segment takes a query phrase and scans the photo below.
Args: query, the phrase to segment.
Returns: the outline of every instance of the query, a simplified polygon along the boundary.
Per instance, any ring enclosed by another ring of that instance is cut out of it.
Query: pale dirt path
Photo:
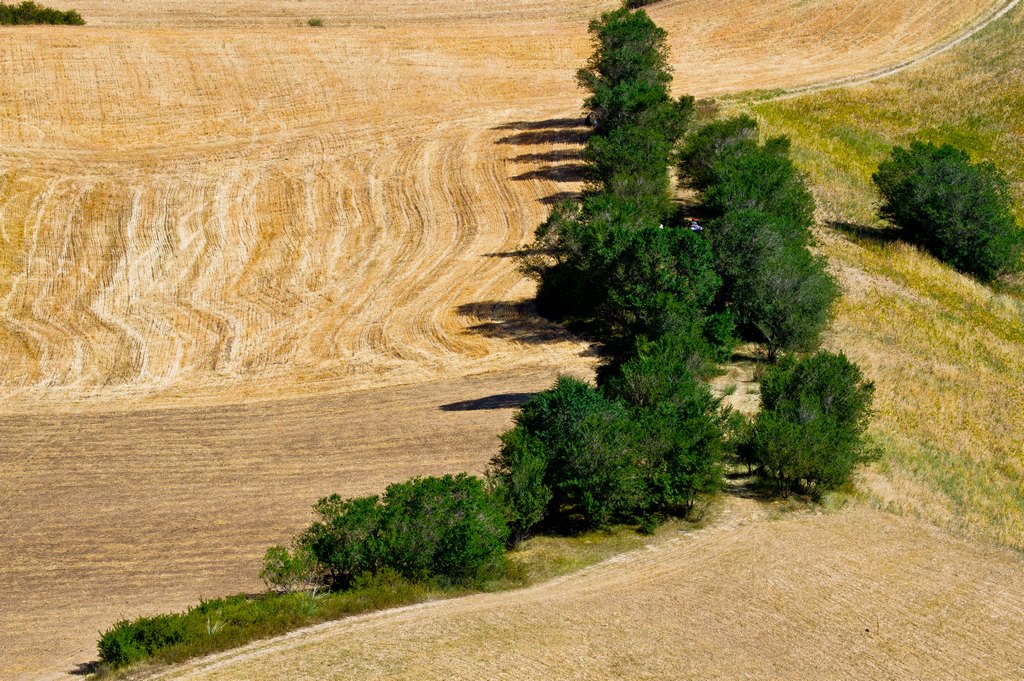
[[[325,492],[361,493],[413,474],[482,469],[511,410],[439,412],[440,404],[541,390],[559,370],[586,373],[592,363],[581,343],[515,306],[533,291],[505,255],[528,239],[549,205],[540,201],[575,190],[579,95],[570,77],[589,51],[584,26],[609,3],[584,0],[552,6],[538,0],[376,0],[358,5],[330,2],[218,2],[85,0],[77,6],[91,21],[89,28],[0,28],[0,398],[0,543],[5,555],[0,587],[0,678],[51,678],[93,657],[96,633],[119,617],[182,608],[200,596],[252,588],[258,554],[305,523],[311,501]],[[900,63],[963,29],[997,4],[994,0],[809,0],[668,0],[650,11],[671,32],[677,90],[706,95],[763,87],[793,87]],[[311,14],[324,15],[329,27],[318,31],[300,25]]]
[[[774,99],[784,99],[796,97],[802,95],[842,87],[849,87],[869,83],[873,81],[892,76],[921,64],[947,52],[966,42],[985,29],[1006,16],[1020,5],[1021,0],[1008,0],[984,17],[969,29],[915,57],[898,64],[879,69],[865,74],[853,75],[846,77],[789,89],[786,93]]]
[[[728,517],[705,530],[659,542],[568,577],[520,591],[482,595],[378,613],[324,625],[186,665],[153,677],[166,680],[423,679],[738,679],[908,679],[1015,678],[1024,662],[1023,557],[1005,550],[987,549],[945,536],[931,527],[862,508],[829,515],[798,515],[774,521],[756,520],[757,502],[731,498]]]

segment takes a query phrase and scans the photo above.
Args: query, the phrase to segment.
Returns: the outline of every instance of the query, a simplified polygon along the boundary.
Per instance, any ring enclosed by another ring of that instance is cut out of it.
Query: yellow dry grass
[[[839,305],[830,342],[860,363],[878,386],[874,427],[888,454],[867,479],[872,500],[879,506],[930,520],[966,533],[1024,548],[1024,296],[1019,286],[985,287],[957,273],[914,248],[892,241],[892,232],[876,231],[876,200],[869,177],[892,146],[920,138],[940,144],[949,142],[967,150],[975,159],[993,161],[1011,177],[1018,215],[1024,219],[1024,74],[1020,66],[1024,58],[1024,7],[1020,6],[976,38],[918,68],[870,85],[756,106],[770,133],[792,135],[796,154],[815,187],[824,223],[822,245],[846,292]]]
[[[329,624],[197,662],[154,678],[183,680],[374,679],[894,679],[1016,679],[1024,662],[1022,557],[1009,551],[986,550],[948,537],[929,527],[865,508],[827,516],[803,515],[753,523],[752,502],[734,503],[728,508],[735,515],[711,528],[657,543],[569,577],[517,592],[477,596],[410,607]]]
[[[482,469],[519,395],[545,387],[557,371],[588,372],[592,361],[579,341],[521,311],[532,290],[503,255],[526,241],[548,207],[542,200],[575,190],[579,95],[570,78],[589,52],[585,22],[614,2],[515,0],[373,0],[356,5],[321,2],[89,2],[78,3],[86,28],[21,27],[0,29],[0,408],[0,543],[6,558],[0,577],[0,678],[49,678],[93,658],[96,632],[118,618],[180,608],[200,597],[254,587],[259,554],[304,524],[312,500],[327,492],[364,493],[413,474]],[[907,59],[961,30],[1000,3],[990,0],[808,0],[665,0],[650,11],[671,34],[677,90],[705,95],[759,88],[787,87],[863,73]],[[325,28],[305,27],[308,16],[323,17]]]

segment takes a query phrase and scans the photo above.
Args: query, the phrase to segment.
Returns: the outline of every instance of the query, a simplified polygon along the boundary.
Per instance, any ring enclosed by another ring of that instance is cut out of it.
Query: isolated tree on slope
[[[914,141],[909,148],[895,147],[889,160],[881,164],[872,178],[883,198],[880,215],[902,230],[908,239],[959,270],[973,275],[988,282],[1002,274],[1021,270],[1024,250],[1024,233],[1013,216],[1009,185],[1004,175],[991,163],[972,163],[967,153],[949,145],[940,146]]]

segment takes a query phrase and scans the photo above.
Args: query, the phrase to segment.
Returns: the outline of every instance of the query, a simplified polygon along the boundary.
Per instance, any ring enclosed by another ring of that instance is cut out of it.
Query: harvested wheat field
[[[432,3],[377,2],[346,16],[328,6],[262,3],[255,17],[241,3],[225,5],[217,16],[186,11],[192,3],[79,4],[91,26],[79,29],[12,28],[1,32],[0,185],[3,387],[6,410],[31,410],[40,402],[68,410],[138,401],[184,402],[269,398],[302,392],[371,387],[541,363],[558,365],[580,346],[544,343],[523,354],[521,340],[502,332],[502,322],[518,318],[506,303],[528,297],[530,288],[501,255],[524,242],[547,210],[544,200],[574,189],[579,94],[571,77],[589,51],[585,25],[605,4],[581,1],[553,15],[540,12],[541,3],[449,3],[431,16]],[[651,10],[672,37],[677,90],[702,94],[798,85],[870,71],[908,58],[962,29],[998,4],[992,1],[945,2],[667,2]],[[325,29],[301,25],[306,16],[323,16]]]
[[[416,474],[483,469],[521,396],[546,386],[557,372],[587,373],[593,364],[584,344],[520,306],[533,292],[507,255],[526,241],[554,198],[579,190],[580,97],[571,76],[589,52],[585,23],[614,2],[543,3],[536,0],[374,0],[358,5],[322,2],[91,2],[76,3],[89,26],[0,28],[0,411],[0,543],[6,559],[0,575],[0,678],[55,678],[93,659],[97,632],[119,618],[181,608],[203,596],[256,588],[259,555],[306,523],[310,503],[327,492],[363,493]],[[650,11],[671,36],[677,91],[703,95],[797,86],[867,74],[927,53],[967,30],[1005,4],[994,0],[664,1]],[[323,18],[323,29],[304,25],[312,16]]]
[[[1019,578],[1024,562],[1021,556],[1004,550],[985,550],[941,535],[934,529],[864,508],[826,516],[806,515],[756,522],[758,503],[734,498],[714,528],[654,543],[647,549],[625,554],[577,575],[514,593],[483,595],[404,608],[328,624],[188,665],[155,678],[200,680],[349,679],[891,679],[1016,679],[1024,662],[1024,585]]]

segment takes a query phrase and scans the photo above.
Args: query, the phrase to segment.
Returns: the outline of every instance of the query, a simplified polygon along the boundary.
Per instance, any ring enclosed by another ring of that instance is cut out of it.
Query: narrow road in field
[[[790,89],[775,99],[784,99],[840,87],[849,87],[864,84],[894,75],[923,63],[949,51],[962,44],[1004,17],[1017,8],[1022,0],[1009,0],[969,29],[949,40],[940,44],[920,55],[900,63],[867,73],[829,80]]]
[[[1024,584],[1019,579],[1024,559],[1009,551],[985,549],[944,536],[930,527],[862,508],[831,515],[793,515],[770,521],[757,501],[729,498],[723,517],[707,529],[653,542],[648,548],[625,554],[580,573],[516,592],[480,595],[392,610],[323,625],[172,669],[153,678],[180,681],[343,679],[666,679],[695,678],[846,679],[951,679],[976,677],[1013,678],[1024,664]]]

